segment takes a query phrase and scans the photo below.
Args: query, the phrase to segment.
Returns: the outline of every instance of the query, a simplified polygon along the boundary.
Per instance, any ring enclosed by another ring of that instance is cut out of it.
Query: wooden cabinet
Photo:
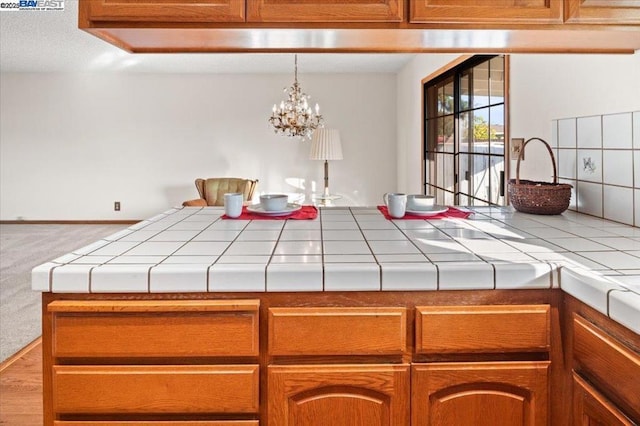
[[[479,24],[547,24],[562,23],[563,0],[493,0],[489,1],[467,0],[411,0],[409,22],[414,23],[456,23]]]
[[[574,426],[635,426],[614,404],[601,394],[578,375],[573,373],[573,410]]]
[[[402,22],[404,15],[404,0],[352,0],[326,1],[272,0],[248,0],[247,7],[247,22]]]
[[[46,365],[50,365],[50,375],[45,377],[45,423],[73,421],[88,424],[98,416],[111,421],[143,421],[147,424],[161,424],[165,421],[196,416],[205,425],[234,425],[243,426],[256,424],[260,407],[259,324],[259,300],[57,300],[43,306],[49,319],[44,338]]]
[[[464,362],[417,365],[412,367],[412,426],[434,426],[463,425],[486,426],[543,426],[548,424],[548,361],[532,362],[488,362],[474,363]]]
[[[547,352],[550,347],[550,305],[476,305],[474,306],[432,306],[416,307],[416,352],[426,354],[457,353],[533,352]]]
[[[197,23],[220,22],[245,22],[245,0],[173,0],[151,1],[129,0],[81,0],[80,9],[80,21],[90,22],[136,22],[159,23]]]
[[[268,426],[282,426],[286,425],[305,426],[329,425],[336,426],[364,425],[371,426],[381,425],[396,426],[409,426],[409,366],[405,364],[399,365],[388,365],[320,365],[270,366],[268,370]]]
[[[608,423],[599,419],[614,418],[624,419],[626,416],[636,422],[640,422],[640,366],[640,353],[634,350],[611,335],[606,331],[580,315],[573,314],[573,381],[574,407],[574,424],[627,424],[625,423]]]
[[[548,424],[549,412],[548,394],[550,361],[545,359],[550,351],[551,321],[549,305],[473,305],[469,306],[416,306],[416,330],[415,349],[417,354],[455,362],[439,362],[415,363],[412,368],[412,426],[465,425],[488,426],[542,426]],[[492,356],[498,360],[474,363],[467,361],[479,356]],[[523,362],[509,356],[518,352]]]
[[[407,309],[403,307],[271,307],[268,316],[268,351],[272,361],[268,368],[268,426],[290,425],[301,426],[330,425],[334,426],[373,425],[405,426],[409,424],[409,396],[410,368],[408,363],[392,364],[408,353],[407,336]],[[284,359],[291,358],[309,365],[277,365]]]
[[[565,11],[564,13],[566,22],[570,23],[591,24],[640,25],[640,1],[636,0],[565,0]]]
[[[325,308],[269,308],[269,354],[273,356],[308,355],[400,355],[407,352],[407,309],[399,307],[366,308],[352,307],[337,307]]]

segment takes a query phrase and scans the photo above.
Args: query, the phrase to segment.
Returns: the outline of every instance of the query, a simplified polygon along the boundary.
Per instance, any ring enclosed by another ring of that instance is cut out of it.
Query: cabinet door
[[[324,0],[310,1],[288,0],[247,0],[247,21],[252,22],[402,22],[404,14],[403,0],[344,0],[334,1]]]
[[[245,4],[244,0],[157,0],[153,1],[127,0],[81,0],[80,7],[80,17],[84,16],[90,21],[156,22],[172,22],[177,23],[200,22],[244,22],[244,14]]]
[[[320,425],[343,426],[405,426],[409,424],[409,366],[405,364],[401,365],[316,365],[294,366],[268,366],[268,426],[315,426]]]
[[[436,363],[415,365],[412,369],[412,426],[462,426],[466,425],[483,426],[546,426],[548,414],[548,361],[533,362]]]
[[[625,24],[640,25],[640,0],[565,0],[565,20],[570,23],[595,24],[612,24],[614,25]]]
[[[609,401],[574,372],[573,377],[573,422],[574,426],[633,426],[632,422],[618,409]]]
[[[541,24],[562,23],[562,0],[493,0],[489,1],[467,0],[410,0],[410,22],[415,23],[478,23],[529,24],[534,23]]]

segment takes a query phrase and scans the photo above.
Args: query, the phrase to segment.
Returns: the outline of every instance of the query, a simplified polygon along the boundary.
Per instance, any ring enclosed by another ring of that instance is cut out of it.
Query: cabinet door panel
[[[640,25],[640,1],[636,0],[566,0],[565,11],[565,20],[570,23],[597,24],[619,24],[624,25],[628,24],[635,25]]]
[[[633,426],[632,422],[618,409],[609,401],[575,373],[573,373],[573,425],[578,426]]]
[[[268,426],[314,426],[321,425],[344,426],[373,426],[377,425],[398,426],[409,425],[409,365],[311,365],[309,366],[268,366]]]
[[[537,426],[547,425],[548,409],[548,361],[540,362],[498,362],[476,363],[439,363],[416,365],[412,367],[412,426],[440,426],[463,425],[486,426],[514,426],[518,425]]]
[[[330,1],[324,0],[310,1],[288,0],[248,0],[247,9],[247,21],[252,22],[401,22],[404,15],[403,8],[404,0],[348,0]]]
[[[530,23],[536,23],[545,24],[562,22],[562,0],[471,0],[411,0],[410,5],[410,22],[415,23],[519,23],[523,24]]]
[[[128,0],[80,0],[81,15],[85,13],[89,21],[116,21],[139,22],[244,22],[244,0],[156,0],[152,1]]]

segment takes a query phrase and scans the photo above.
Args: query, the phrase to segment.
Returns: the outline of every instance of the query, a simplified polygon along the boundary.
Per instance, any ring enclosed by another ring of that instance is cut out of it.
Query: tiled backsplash
[[[559,182],[573,184],[572,200],[569,209],[599,217],[635,226],[640,226],[640,111],[622,113],[559,119],[552,121],[552,144],[557,163]]]

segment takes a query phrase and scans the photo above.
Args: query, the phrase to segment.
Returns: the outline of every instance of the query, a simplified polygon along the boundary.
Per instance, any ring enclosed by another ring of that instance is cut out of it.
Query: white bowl
[[[288,196],[285,194],[266,194],[260,196],[260,204],[262,208],[266,211],[281,211],[287,208],[288,202]]]
[[[430,195],[415,194],[407,195],[407,202],[406,206],[407,210],[411,210],[415,211],[422,210],[428,210],[434,206],[435,197]]]

